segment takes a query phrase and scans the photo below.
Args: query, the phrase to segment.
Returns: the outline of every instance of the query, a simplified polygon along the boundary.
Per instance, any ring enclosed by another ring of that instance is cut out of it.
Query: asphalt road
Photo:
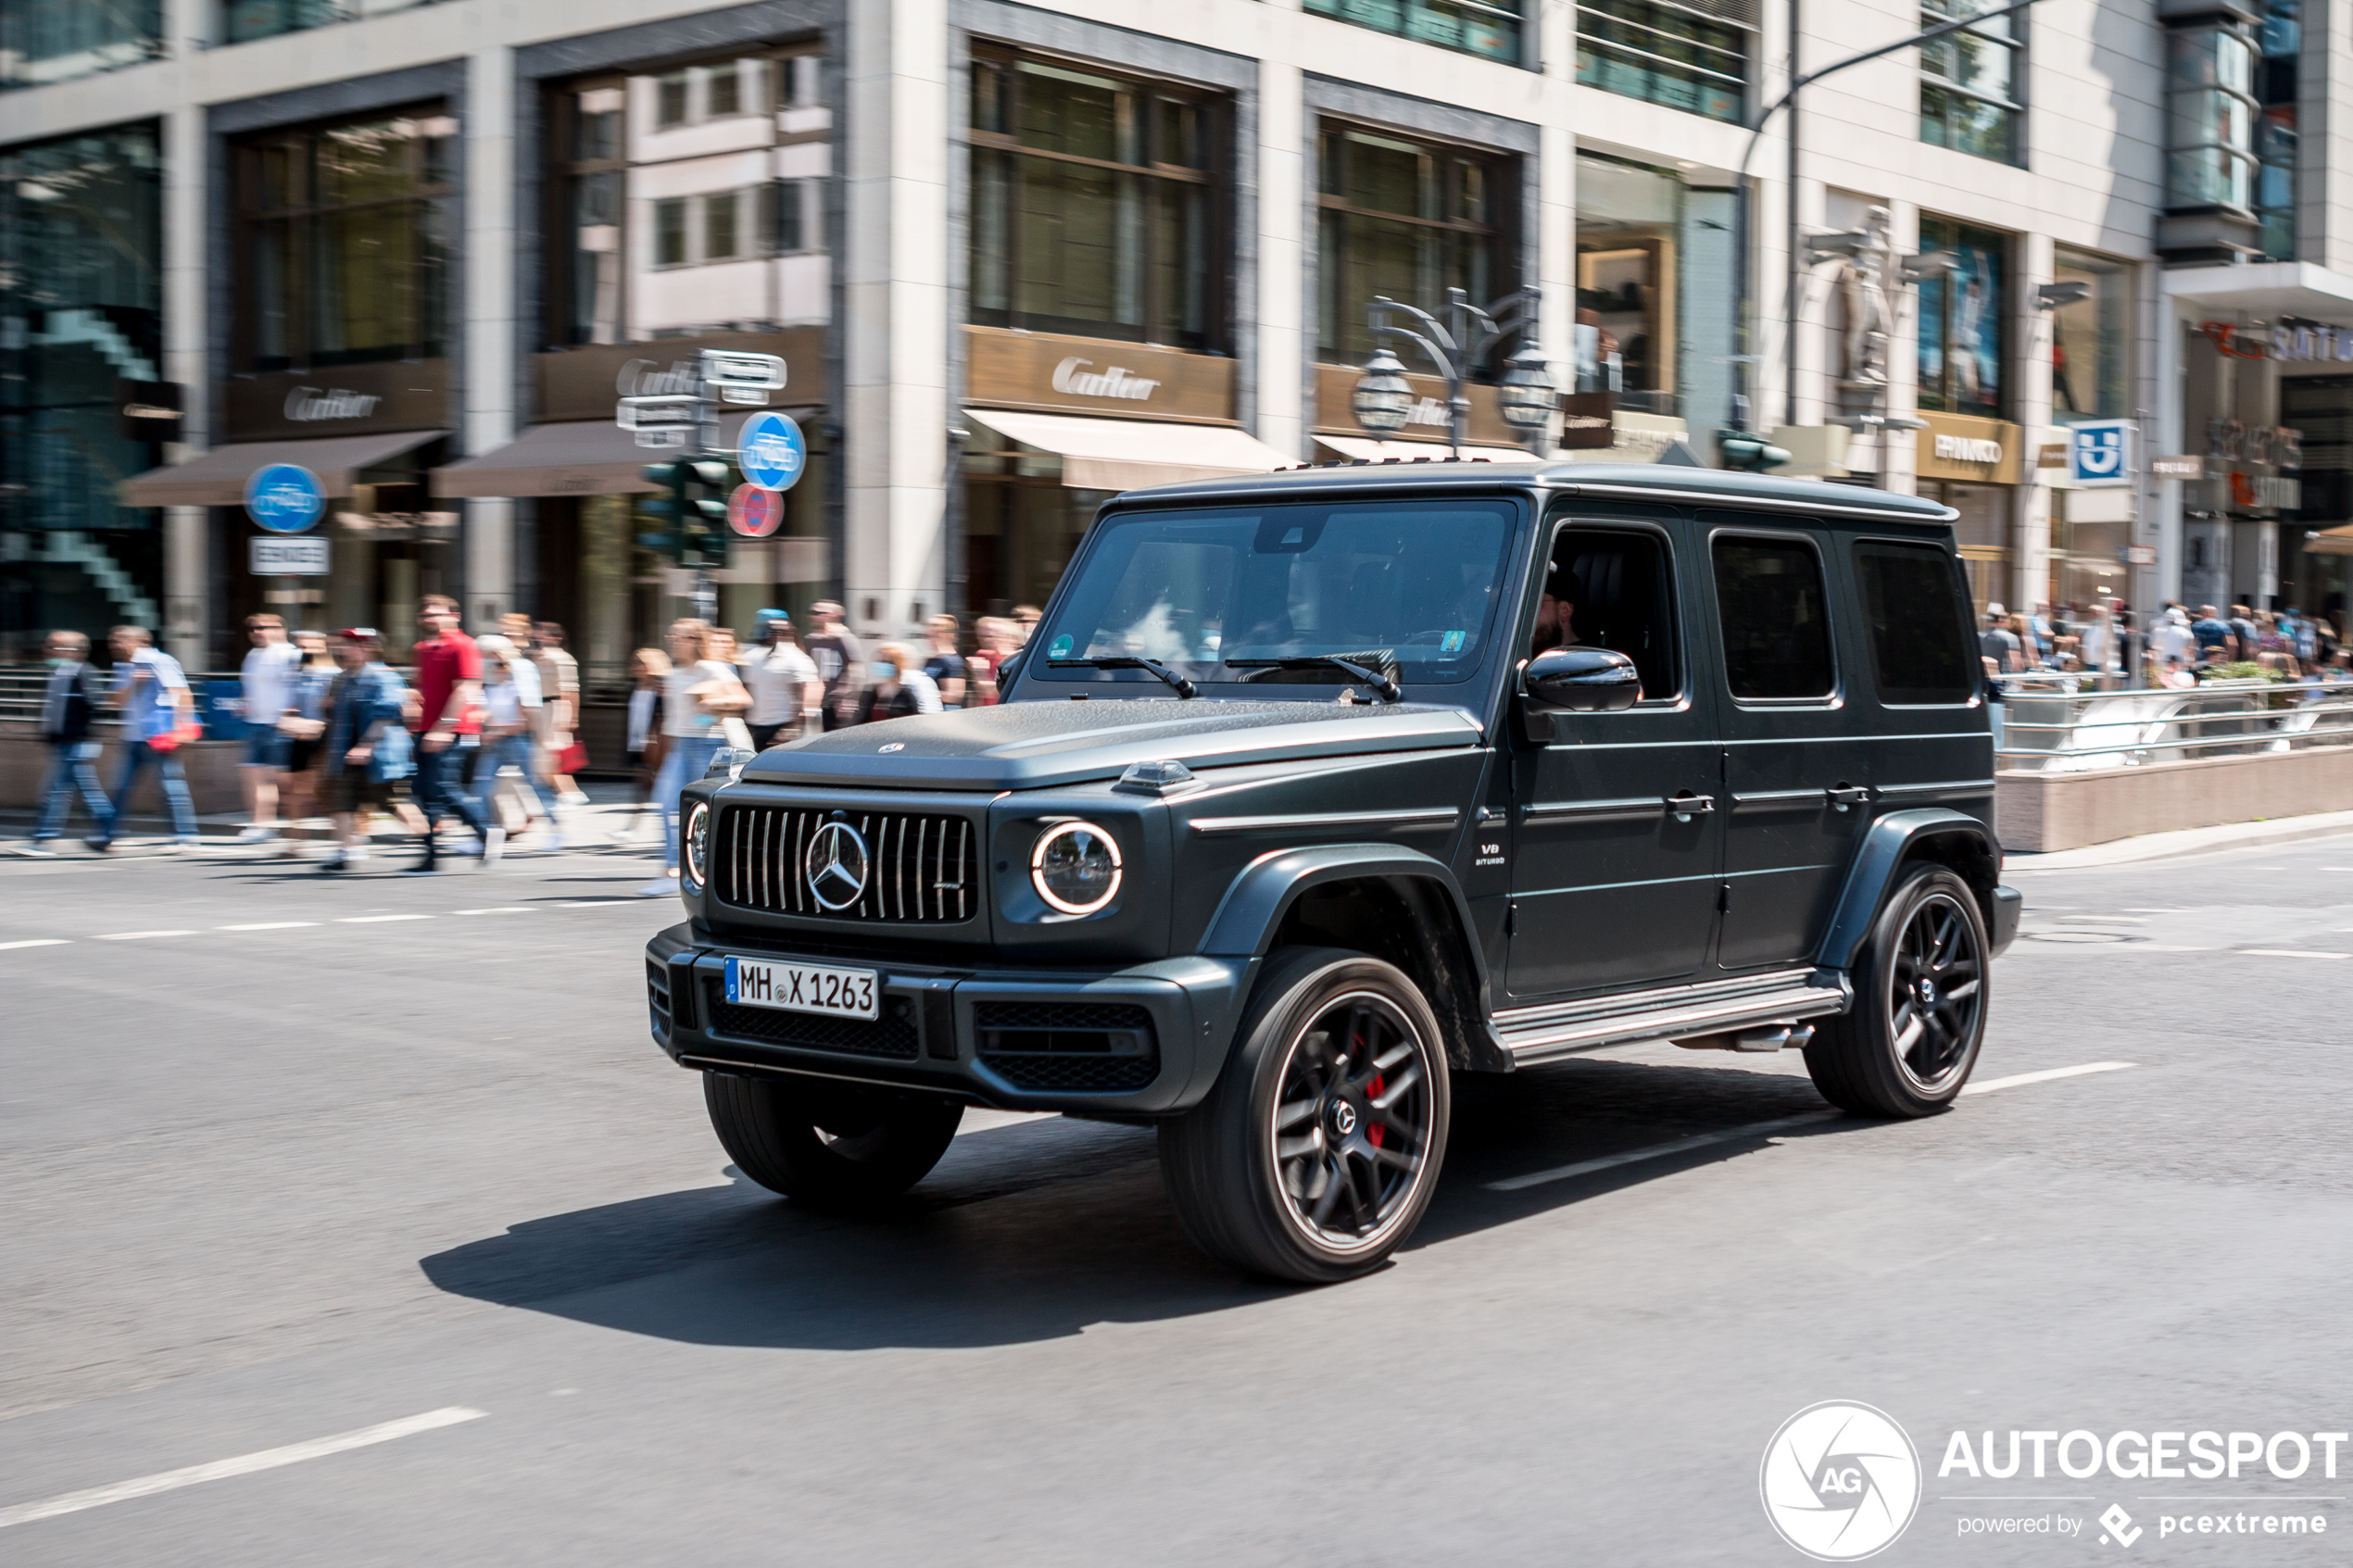
[[[515,860],[488,872],[331,882],[217,850],[199,858],[0,864],[0,1555],[12,1564],[950,1564],[1800,1562],[1759,1502],[1759,1459],[1783,1421],[1818,1400],[1867,1402],[1902,1424],[1926,1468],[1917,1516],[1882,1562],[2053,1562],[2120,1556],[2095,1519],[2111,1502],[2133,1514],[2132,1556],[2172,1562],[2340,1562],[2353,1556],[2353,1449],[2288,1482],[2253,1466],[2235,1482],[1940,1476],[1951,1431],[2344,1431],[2353,1421],[2353,1077],[2346,1060],[2353,957],[2353,837],[2096,871],[2023,872],[2029,934],[1999,966],[1979,1093],[1944,1116],[1903,1125],[1826,1117],[1798,1062],[1655,1048],[1465,1085],[1441,1191],[1416,1237],[1384,1273],[1327,1291],[1284,1290],[1227,1274],[1189,1249],[1165,1209],[1148,1131],[980,1113],[900,1214],[861,1223],[808,1216],[734,1176],[704,1122],[697,1085],[646,1040],[638,945],[675,907],[627,898],[648,864],[611,851]],[[2325,1518],[2324,1537],[2159,1534],[2166,1495]],[[2052,1518],[2052,1535],[1965,1536],[1966,1520]],[[2131,1066],[1998,1086],[2016,1076],[2120,1061]],[[249,1474],[173,1473],[259,1453]]]

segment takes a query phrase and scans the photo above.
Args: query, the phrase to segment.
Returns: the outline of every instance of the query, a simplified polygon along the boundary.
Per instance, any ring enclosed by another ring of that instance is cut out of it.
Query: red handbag
[[[585,770],[589,764],[588,751],[584,743],[576,741],[557,754],[551,771],[556,774],[569,776]]]
[[[168,733],[149,737],[147,743],[154,751],[167,754],[188,743],[200,738],[203,733],[201,723],[192,716],[182,715],[172,730]]]

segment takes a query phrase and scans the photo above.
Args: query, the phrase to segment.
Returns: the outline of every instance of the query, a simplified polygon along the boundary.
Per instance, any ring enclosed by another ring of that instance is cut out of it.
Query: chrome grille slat
[[[747,804],[725,806],[714,829],[714,892],[722,902],[735,907],[810,917],[882,923],[953,923],[968,920],[978,907],[971,881],[976,873],[973,823],[961,817],[944,813],[870,811],[848,817],[868,844],[870,862],[866,889],[849,909],[829,912],[814,901],[802,873],[809,844],[832,812],[819,809]]]

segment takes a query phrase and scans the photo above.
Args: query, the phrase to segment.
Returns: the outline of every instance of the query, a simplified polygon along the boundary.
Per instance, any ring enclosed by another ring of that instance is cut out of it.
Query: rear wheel
[[[1977,1060],[1986,1021],[1988,947],[1977,899],[1960,877],[1941,866],[1921,865],[1904,877],[1886,899],[1853,972],[1856,995],[1849,1014],[1825,1022],[1805,1052],[1808,1071],[1818,1090],[1834,1105],[1857,1114],[1916,1118],[1944,1108],[1958,1095]]]
[[[705,1073],[704,1090],[710,1120],[723,1146],[743,1173],[765,1187],[798,1200],[824,1207],[855,1207],[901,1194],[931,1170],[951,1143],[963,1109],[957,1101],[806,1079],[749,1079]]]
[[[1273,955],[1261,976],[1232,1056],[1206,1099],[1185,1117],[1161,1124],[1160,1149],[1166,1181],[1184,1229],[1206,1252],[1247,1270],[1291,1281],[1325,1284],[1369,1272],[1407,1237],[1428,1207],[1442,1159],[1451,1109],[1448,1073],[1436,1020],[1421,992],[1404,973],[1388,963],[1338,948],[1292,948]]]

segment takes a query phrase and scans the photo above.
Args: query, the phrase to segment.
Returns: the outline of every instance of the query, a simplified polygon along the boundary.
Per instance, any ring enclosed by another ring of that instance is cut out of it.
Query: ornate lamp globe
[[[1403,364],[1384,346],[1367,361],[1352,393],[1352,408],[1360,426],[1380,436],[1393,433],[1405,428],[1416,396],[1405,376]]]
[[[1544,428],[1556,405],[1556,386],[1540,350],[1530,345],[1512,356],[1498,387],[1498,403],[1503,419],[1516,431],[1532,432]]]

